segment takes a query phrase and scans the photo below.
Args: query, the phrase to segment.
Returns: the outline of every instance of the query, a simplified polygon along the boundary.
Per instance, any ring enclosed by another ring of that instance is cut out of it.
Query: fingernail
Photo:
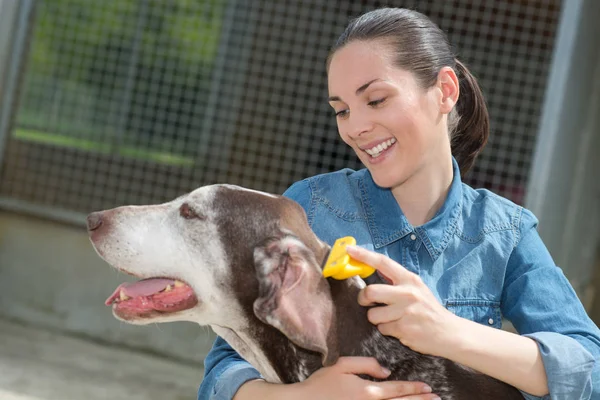
[[[382,370],[385,376],[389,376],[391,373],[392,372],[388,369],[384,367],[382,367]]]
[[[432,388],[430,387],[431,386],[425,385],[422,390],[424,394],[425,393],[430,393],[432,392]]]

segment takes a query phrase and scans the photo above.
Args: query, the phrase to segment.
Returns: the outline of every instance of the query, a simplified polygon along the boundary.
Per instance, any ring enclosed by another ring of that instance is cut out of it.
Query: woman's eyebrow
[[[376,78],[359,87],[356,91],[356,95],[360,95],[362,93],[373,83],[381,80],[380,78]]]
[[[373,83],[381,80],[380,78],[376,78],[360,86],[356,91],[356,95],[360,95],[362,93]],[[341,98],[338,96],[332,96],[328,97],[328,102],[335,101],[341,101]]]

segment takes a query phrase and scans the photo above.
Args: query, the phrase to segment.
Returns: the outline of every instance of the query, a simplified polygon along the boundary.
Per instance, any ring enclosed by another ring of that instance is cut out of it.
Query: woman
[[[330,245],[339,236],[353,235],[362,248],[351,249],[353,257],[374,266],[392,284],[371,284],[362,291],[357,301],[362,305],[384,304],[370,309],[368,318],[384,334],[394,337],[418,352],[449,358],[517,387],[526,398],[579,399],[600,398],[600,369],[594,360],[600,356],[600,331],[588,316],[566,278],[554,263],[536,231],[537,220],[531,212],[485,190],[475,190],[461,183],[461,174],[467,172],[487,141],[489,126],[487,110],[477,81],[452,53],[444,33],[424,15],[406,9],[381,9],[366,13],[351,23],[334,46],[327,61],[330,106],[334,109],[341,139],[352,147],[367,169],[359,171],[343,170],[306,179],[293,185],[285,194],[305,207],[313,231]],[[387,375],[372,358],[343,358],[335,365],[318,371],[301,384],[275,385],[260,380],[260,375],[220,338],[206,360],[206,374],[198,398],[233,399],[305,398],[318,399],[436,399],[430,388],[420,382],[371,382],[357,377],[360,373],[382,378]],[[499,330],[502,315],[512,322],[519,334]]]

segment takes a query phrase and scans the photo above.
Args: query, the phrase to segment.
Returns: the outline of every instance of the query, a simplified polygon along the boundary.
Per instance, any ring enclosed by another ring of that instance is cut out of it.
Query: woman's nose
[[[373,128],[373,122],[368,116],[355,114],[349,116],[348,123],[348,134],[352,137],[359,137],[364,134],[370,132]]]

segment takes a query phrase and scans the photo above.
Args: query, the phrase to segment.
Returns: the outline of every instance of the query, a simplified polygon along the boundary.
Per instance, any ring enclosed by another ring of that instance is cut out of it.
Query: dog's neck
[[[349,279],[340,281],[330,278],[329,282],[331,290],[331,295],[336,309],[337,325],[336,334],[338,338],[338,349],[340,356],[353,355],[360,355],[367,354],[367,350],[363,350],[362,342],[377,335],[377,331],[376,327],[369,323],[367,317],[367,308],[358,304],[358,293],[364,286],[357,276]]]
[[[339,351],[340,356],[367,356],[376,358],[380,365],[387,368],[392,372],[389,379],[406,379],[410,371],[414,369],[420,359],[434,357],[417,353],[402,344],[397,338],[382,335],[378,328],[368,321],[367,312],[369,308],[359,305],[357,300],[359,291],[365,286],[357,283],[360,279],[356,277],[354,282],[350,280],[346,281],[331,281],[330,285],[334,302],[337,308],[338,321]]]
[[[364,356],[375,357],[381,365],[389,369],[393,372],[399,368],[400,361],[404,361],[411,358],[414,353],[403,345],[397,339],[382,335],[376,327],[368,321],[367,313],[368,307],[361,306],[357,301],[358,295],[364,284],[355,277],[348,280],[338,281],[330,280],[333,301],[337,309],[337,329],[339,352],[340,356]]]

